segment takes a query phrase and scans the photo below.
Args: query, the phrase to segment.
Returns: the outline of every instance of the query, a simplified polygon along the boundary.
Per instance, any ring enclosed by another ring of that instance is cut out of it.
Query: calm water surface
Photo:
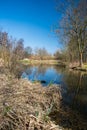
[[[45,81],[46,82],[42,84],[43,86],[43,87],[53,83],[55,84],[59,84],[59,85],[62,89],[63,100],[65,103],[66,104],[70,106],[73,106],[73,110],[74,109],[78,111],[82,114],[86,116],[84,117],[87,117],[87,73],[83,72],[68,70],[67,69],[56,66],[51,66],[42,65],[38,66],[29,66],[22,75],[23,78],[27,78],[32,81],[37,80],[41,81]]]

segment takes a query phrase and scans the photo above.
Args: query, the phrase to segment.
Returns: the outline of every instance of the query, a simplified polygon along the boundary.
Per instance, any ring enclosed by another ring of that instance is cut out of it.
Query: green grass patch
[[[30,60],[26,59],[24,59],[19,61],[22,63],[25,64],[30,64],[31,63]]]
[[[83,67],[85,69],[87,69],[87,64],[84,64]]]

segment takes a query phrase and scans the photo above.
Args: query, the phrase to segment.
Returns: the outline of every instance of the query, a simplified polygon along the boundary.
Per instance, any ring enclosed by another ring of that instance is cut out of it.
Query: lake
[[[26,69],[22,74],[22,78],[26,78],[32,81],[44,81],[44,83],[42,83],[43,87],[45,87],[52,84],[58,84],[61,89],[62,89],[63,103],[70,107],[74,110],[79,112],[83,117],[83,118],[87,119],[87,73],[78,71],[70,70],[67,69],[62,67],[54,66],[44,65],[40,65],[38,66],[30,66],[27,68]]]

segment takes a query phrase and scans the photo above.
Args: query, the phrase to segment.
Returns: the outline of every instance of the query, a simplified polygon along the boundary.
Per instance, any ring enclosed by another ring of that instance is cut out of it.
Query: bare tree
[[[29,58],[32,54],[32,48],[29,46],[25,48],[25,57]]]
[[[59,32],[61,33],[64,38],[64,42],[65,40],[68,44],[72,38],[73,40],[72,44],[76,44],[76,46],[74,46],[78,48],[79,57],[79,61],[81,68],[83,64],[83,55],[84,51],[87,46],[87,0],[77,0],[79,1],[73,0],[65,0],[65,2],[66,3],[62,3],[63,1],[58,0],[57,2],[60,2],[60,5],[63,5],[61,6],[62,8],[60,9],[57,4],[57,10],[58,12],[61,11],[61,15],[62,19],[60,24],[56,27],[56,34],[60,35],[59,34]],[[75,49],[77,48],[73,48]]]
[[[45,48],[37,48],[35,49],[35,53],[42,61],[45,57],[49,56],[50,56],[50,55]]]
[[[0,32],[0,49],[1,47],[0,52],[1,57],[4,61],[4,65],[7,66],[8,59],[9,53],[7,46],[8,46],[8,33],[4,32]]]
[[[24,43],[23,45],[24,40],[23,39],[19,39],[16,43],[16,46],[13,51],[18,60],[19,60],[23,59],[24,55]]]
[[[60,51],[58,49],[54,54],[54,58],[60,61],[64,61],[63,62],[67,60],[67,51],[65,49]]]

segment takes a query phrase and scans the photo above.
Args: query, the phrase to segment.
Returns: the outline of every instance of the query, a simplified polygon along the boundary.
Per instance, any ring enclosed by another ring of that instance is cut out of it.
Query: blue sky
[[[3,28],[3,30],[7,31],[9,35],[11,35],[15,38],[17,39],[22,38],[24,39],[24,44],[26,48],[26,46],[30,46],[34,49],[36,47],[41,48],[39,47],[44,47],[49,51],[47,52],[53,53],[59,48],[62,46],[58,43],[57,37],[56,39],[51,31],[51,26],[57,22],[59,18],[59,16],[56,11],[55,8],[55,0],[0,0],[0,28]]]

